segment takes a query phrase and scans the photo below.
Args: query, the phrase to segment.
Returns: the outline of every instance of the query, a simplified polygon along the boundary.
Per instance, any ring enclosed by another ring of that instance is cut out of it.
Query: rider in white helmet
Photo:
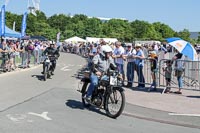
[[[87,93],[86,97],[89,102],[91,99],[92,94],[94,90],[98,85],[98,76],[103,76],[101,75],[105,72],[111,67],[111,69],[116,69],[116,68],[113,58],[111,56],[112,52],[112,48],[111,47],[107,45],[103,45],[103,47],[102,45],[99,52],[100,53],[95,56],[94,57],[92,61],[93,64],[92,71],[90,78],[91,82],[89,87]]]

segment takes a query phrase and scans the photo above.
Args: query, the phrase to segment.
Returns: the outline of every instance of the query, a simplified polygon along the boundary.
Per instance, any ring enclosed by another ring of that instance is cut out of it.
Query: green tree
[[[127,22],[129,21],[117,19],[110,19],[112,20],[107,21],[109,22],[103,23],[103,28],[102,30],[104,35],[108,36],[106,37],[117,38],[122,41],[130,41],[131,39],[131,33],[130,28],[131,30],[130,24]]]
[[[151,40],[152,39],[160,39],[159,36],[159,35],[156,31],[153,25],[145,21],[136,20],[132,22],[131,21],[132,32],[134,33],[132,33],[135,38],[139,38]]]
[[[87,19],[85,27],[85,37],[84,38],[88,36],[89,37],[97,37],[102,36],[103,32],[102,34],[102,23],[99,19],[95,18],[91,18]]]
[[[136,39],[144,40],[148,39],[149,40],[154,39],[158,40],[162,40],[169,37],[179,37],[183,39],[194,43],[196,40],[190,39],[190,35],[189,30],[185,29],[179,32],[175,32],[172,28],[165,24],[158,22],[152,24],[148,22],[139,20],[134,20],[136,21],[129,22],[125,20],[117,19],[112,19],[103,23],[100,19],[94,18],[89,18],[85,15],[79,14],[72,16],[63,14],[53,15],[51,17],[47,18],[44,12],[37,11],[35,16],[32,14],[28,14],[27,22],[27,26],[26,33],[29,35],[41,35],[51,39],[55,40],[57,32],[61,32],[61,39],[63,40],[70,37],[74,36],[78,36],[84,38],[88,36],[95,37],[111,37],[119,39],[120,41],[131,42]],[[16,31],[21,32],[22,15],[14,14],[10,12],[6,12],[6,25],[10,28],[12,28],[14,22],[16,22]],[[200,42],[200,36],[197,41]]]
[[[15,21],[15,30],[19,32],[21,32],[21,27],[22,15],[20,15],[14,14],[10,12],[6,12],[6,26],[7,26],[12,29],[13,28],[13,24]]]
[[[155,22],[154,24],[153,22],[153,25],[155,29],[158,34],[160,39],[166,39],[164,38],[174,37],[175,32],[172,28],[165,24],[159,22]]]
[[[47,22],[47,18],[44,12],[40,11],[36,11],[37,17],[36,15],[37,21],[48,23]]]
[[[60,30],[58,31],[64,32],[67,25],[69,25],[71,22],[71,20],[70,16],[67,16],[63,14],[58,14],[60,15],[54,15],[49,18],[48,17],[47,23],[52,27],[55,29]]]
[[[187,41],[190,41],[190,34],[189,30],[185,29],[182,31],[178,32],[178,36],[183,39]]]

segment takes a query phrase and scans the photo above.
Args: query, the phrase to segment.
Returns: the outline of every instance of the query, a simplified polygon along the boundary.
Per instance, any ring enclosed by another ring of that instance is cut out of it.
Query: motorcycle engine
[[[103,89],[99,89],[97,95],[96,94],[93,98],[93,104],[99,107],[101,107],[103,105],[104,97],[103,95],[104,91]]]

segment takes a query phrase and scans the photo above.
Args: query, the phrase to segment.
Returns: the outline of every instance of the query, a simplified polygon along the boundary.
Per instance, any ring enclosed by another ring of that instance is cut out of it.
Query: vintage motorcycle
[[[44,67],[44,72],[43,77],[45,82],[47,79],[47,78],[51,78],[52,74],[51,75],[52,71],[52,64],[51,60],[56,60],[56,57],[52,56],[46,56],[44,61],[45,69]]]
[[[125,105],[125,97],[124,90],[122,87],[122,80],[121,76],[118,71],[111,70],[107,70],[109,71],[101,77],[99,77],[99,81],[98,86],[94,91],[90,102],[87,102],[86,98],[85,97],[87,92],[88,86],[90,83],[90,78],[89,80],[90,75],[90,71],[86,71],[84,72],[84,76],[81,81],[81,83],[82,87],[79,87],[80,91],[82,94],[82,102],[84,107],[88,107],[92,105],[101,109],[104,109],[106,112],[107,116],[111,117],[112,118],[116,118],[119,116],[120,116],[124,109]]]

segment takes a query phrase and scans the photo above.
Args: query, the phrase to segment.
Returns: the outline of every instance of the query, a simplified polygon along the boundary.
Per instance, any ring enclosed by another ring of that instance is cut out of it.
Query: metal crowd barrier
[[[142,60],[144,60],[144,65],[142,71],[143,69],[143,73],[145,81],[145,85],[151,85],[153,81],[151,74],[151,61],[155,60],[153,61],[157,62],[155,63],[158,64],[157,60],[153,59],[146,58]],[[134,74],[133,84],[134,83],[140,83],[138,80],[138,79],[141,75],[140,74],[142,73],[138,73],[138,75],[135,69]],[[127,68],[127,62],[124,63],[125,78],[125,82],[128,82],[126,78]],[[158,83],[158,72],[155,73],[156,77],[156,83]],[[158,71],[158,68],[157,69]]]
[[[186,59],[187,60],[180,60],[185,63],[184,64],[185,69],[182,76],[183,84],[183,88],[181,89],[200,90],[200,61],[190,61]],[[157,63],[157,72],[155,73],[156,75],[156,86],[158,87],[162,87],[166,88],[166,82],[164,72],[162,69],[165,65],[165,63],[167,60],[171,60],[174,55],[174,53],[173,52],[165,54],[162,52],[160,52],[158,61],[155,60]],[[145,58],[144,60],[143,73],[145,81],[145,85],[147,85],[146,88],[147,86],[152,84],[153,80],[151,74],[151,60],[154,60],[154,59]],[[175,63],[173,63],[172,67],[172,71],[171,86],[169,87],[174,88],[178,88],[178,83],[177,78],[175,75]],[[83,48],[79,48],[77,55],[78,54],[82,56],[86,55],[87,51],[88,53],[87,47]],[[138,76],[136,71],[135,69],[134,74],[134,78],[133,83],[136,84],[138,83],[138,77],[140,76],[140,72]],[[125,60],[124,66],[125,78],[125,82],[128,82],[126,78],[127,67],[127,63]],[[62,50],[64,52],[71,52],[74,50],[70,51]]]
[[[187,89],[200,90],[200,84],[199,86],[200,80],[200,61],[196,61],[182,60],[177,60],[180,61],[184,64],[184,70],[182,76],[183,84],[183,88],[181,89]],[[161,59],[159,63],[159,86],[164,87],[166,87],[165,82],[165,78],[163,70],[162,72],[162,67],[164,67],[167,60],[165,59]],[[177,78],[175,74],[176,69],[175,64],[174,62],[172,65],[172,71],[171,86],[169,87],[174,88],[178,88]]]
[[[31,52],[25,51],[27,52],[16,53],[18,54],[15,53],[14,57],[13,55],[13,64],[14,62],[13,66],[14,70],[17,68],[25,68],[25,67],[27,68],[29,64],[29,68],[30,67],[41,63],[39,62],[42,62],[42,58],[43,58],[39,52],[36,58],[36,56],[35,51]],[[5,67],[5,61],[1,54],[0,55],[0,71],[1,73],[5,71],[4,65]],[[37,59],[40,61],[35,60]],[[6,60],[9,61],[9,60],[10,59]],[[11,69],[10,71],[12,71]]]

